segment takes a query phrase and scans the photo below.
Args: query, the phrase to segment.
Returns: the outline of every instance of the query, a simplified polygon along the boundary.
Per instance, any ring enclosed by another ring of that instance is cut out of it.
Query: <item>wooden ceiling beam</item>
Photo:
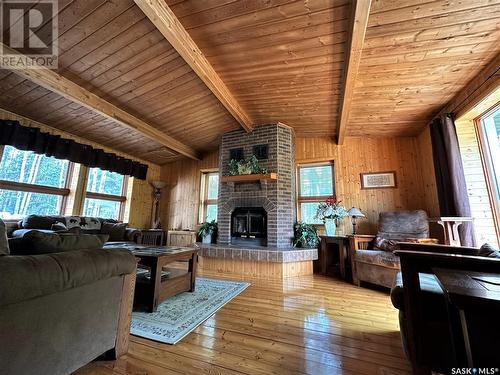
[[[355,84],[361,59],[362,50],[370,12],[371,0],[352,0],[350,24],[346,54],[346,62],[342,86],[340,107],[339,108],[339,117],[337,125],[337,144],[343,144],[346,132]]]
[[[205,57],[201,51],[164,0],[133,0],[185,61],[244,129],[249,132],[253,129],[254,125],[249,117],[241,107],[222,80]]]
[[[108,118],[122,125],[137,131],[149,138],[181,154],[193,159],[200,160],[201,156],[198,151],[157,129],[153,126],[114,105],[54,71],[39,65],[36,69],[26,67],[22,68],[12,69],[13,72],[43,87]],[[18,52],[3,44],[1,45],[5,54],[19,54]]]

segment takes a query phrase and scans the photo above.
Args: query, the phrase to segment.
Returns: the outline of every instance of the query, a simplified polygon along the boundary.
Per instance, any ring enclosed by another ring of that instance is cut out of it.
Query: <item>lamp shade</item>
[[[348,211],[348,215],[351,217],[365,217],[365,216],[361,211],[359,208],[353,207]]]
[[[154,188],[158,189],[162,189],[163,188],[167,185],[167,183],[163,181],[161,181],[155,180],[157,181],[152,181],[151,184]]]

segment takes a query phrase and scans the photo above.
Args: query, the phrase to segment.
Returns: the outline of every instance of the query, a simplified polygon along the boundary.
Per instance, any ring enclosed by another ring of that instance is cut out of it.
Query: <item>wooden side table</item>
[[[162,246],[164,242],[165,233],[163,230],[159,229],[143,229],[145,230],[141,230],[141,236],[140,243],[141,245],[156,246]]]
[[[473,217],[437,217],[435,218],[430,218],[429,222],[437,223],[443,227],[444,233],[444,241],[445,245],[457,246],[461,246],[461,242],[458,230],[458,227],[465,222],[473,222]]]
[[[348,248],[349,244],[349,237],[345,235],[341,235],[331,236],[320,235],[321,241],[319,251],[319,263],[320,273],[326,276],[328,272],[328,268],[332,263],[332,247],[338,252],[338,258],[339,260],[338,265],[340,273],[342,279],[346,279],[347,274],[346,269],[346,265],[348,260],[349,254]]]

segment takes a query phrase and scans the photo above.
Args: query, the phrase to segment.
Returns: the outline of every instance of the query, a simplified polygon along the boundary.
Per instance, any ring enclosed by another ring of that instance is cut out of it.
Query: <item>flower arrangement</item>
[[[258,174],[265,174],[268,172],[267,168],[261,167],[258,160],[254,154],[250,159],[246,160],[236,161],[238,160],[232,159],[229,163],[229,174],[233,176],[235,175]]]
[[[319,204],[316,212],[315,219],[318,219],[324,222],[328,220],[333,220],[342,219],[348,216],[348,212],[346,208],[341,204],[341,201],[337,201],[336,196],[331,196],[326,199],[324,203]]]

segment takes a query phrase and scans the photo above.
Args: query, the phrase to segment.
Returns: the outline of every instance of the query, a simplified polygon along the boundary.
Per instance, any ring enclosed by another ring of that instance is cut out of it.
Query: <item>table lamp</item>
[[[353,233],[351,234],[355,235],[356,233],[356,229],[357,219],[366,217],[361,211],[359,208],[353,207],[348,211],[348,214],[351,218],[351,220],[353,228]]]

